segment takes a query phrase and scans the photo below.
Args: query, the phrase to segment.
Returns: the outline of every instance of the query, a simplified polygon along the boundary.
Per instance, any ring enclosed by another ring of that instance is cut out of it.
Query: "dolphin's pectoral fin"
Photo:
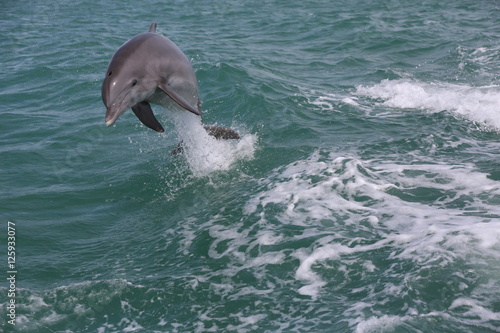
[[[178,104],[185,109],[199,116],[201,115],[199,111],[192,106],[180,95],[176,92],[174,90],[172,87],[165,83],[160,83],[159,88],[164,92]]]
[[[157,24],[158,23],[155,22],[151,23],[151,24],[148,32],[152,33],[156,33],[156,30]]]
[[[151,108],[150,104],[144,101],[136,104],[132,107],[133,112],[142,123],[148,127],[158,132],[164,132],[164,128],[162,126],[155,117]]]
[[[238,133],[232,129],[218,126],[204,125],[204,129],[206,130],[208,134],[216,138],[217,139],[222,139],[226,140],[231,139],[239,139],[240,137]]]

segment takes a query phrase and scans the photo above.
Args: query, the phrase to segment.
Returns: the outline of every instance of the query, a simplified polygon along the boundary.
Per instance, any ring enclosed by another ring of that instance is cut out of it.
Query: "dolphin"
[[[130,108],[141,122],[148,127],[158,132],[164,132],[164,129],[154,115],[150,103],[157,104],[171,110],[186,110],[201,117],[201,104],[198,93],[198,86],[196,76],[190,62],[184,54],[172,41],[156,32],[157,23],[153,22],[150,26],[149,31],[138,35],[125,42],[114,54],[109,64],[101,89],[102,99],[107,109],[105,119],[106,126],[113,125],[120,115]],[[204,125],[205,130],[211,135],[218,139],[239,139],[238,133],[231,129],[223,127]]]

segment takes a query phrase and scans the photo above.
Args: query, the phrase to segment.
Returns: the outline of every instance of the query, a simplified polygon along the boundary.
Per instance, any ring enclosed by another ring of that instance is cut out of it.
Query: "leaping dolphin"
[[[196,115],[201,116],[201,103],[199,98],[197,80],[193,69],[188,59],[178,47],[166,37],[156,33],[156,23],[152,23],[148,32],[140,34],[132,38],[122,45],[113,56],[108,67],[102,86],[102,99],[107,109],[105,120],[107,126],[113,125],[120,115],[130,108],[142,123],[155,131],[164,132],[164,129],[153,114],[150,103],[161,105],[169,109],[179,109],[189,111]],[[207,132],[218,139],[239,139],[238,133],[231,129],[217,126],[203,126]]]

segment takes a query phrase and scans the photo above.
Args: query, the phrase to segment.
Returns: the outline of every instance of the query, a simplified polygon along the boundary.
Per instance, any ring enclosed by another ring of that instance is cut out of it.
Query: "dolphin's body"
[[[107,126],[113,125],[120,115],[130,108],[144,125],[158,132],[164,132],[163,128],[154,115],[150,103],[161,105],[172,110],[187,110],[201,117],[201,107],[196,76],[188,59],[178,47],[166,37],[156,33],[156,23],[152,23],[148,32],[140,34],[132,38],[120,47],[110,61],[102,87],[102,99],[107,109],[105,121]],[[219,139],[239,139],[238,133],[228,128],[213,126],[203,126],[209,134]]]

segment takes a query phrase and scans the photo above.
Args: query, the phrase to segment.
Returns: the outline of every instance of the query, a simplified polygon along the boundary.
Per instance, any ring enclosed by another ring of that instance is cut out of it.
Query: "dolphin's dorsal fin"
[[[151,23],[151,24],[148,32],[155,33],[156,33],[156,30],[157,24],[158,23],[155,22]]]

